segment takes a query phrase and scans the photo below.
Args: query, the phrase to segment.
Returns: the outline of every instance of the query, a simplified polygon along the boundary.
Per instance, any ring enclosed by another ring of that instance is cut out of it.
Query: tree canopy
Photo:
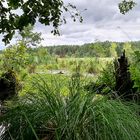
[[[33,32],[33,27],[30,23],[26,28],[25,26],[23,30],[19,32],[19,34],[21,37],[22,38],[18,40],[20,41],[27,47],[29,47],[34,46],[34,47],[39,45],[43,39],[41,36],[41,33],[35,32]]]
[[[124,0],[120,3],[119,4],[120,13],[125,14],[130,10],[136,5],[136,2],[133,0]]]
[[[50,25],[54,27],[54,28],[52,31],[53,34],[59,34],[59,32],[58,28],[63,22],[66,23],[66,19],[62,15],[64,11],[69,12],[71,17],[74,21],[78,18],[82,23],[82,18],[79,13],[76,7],[70,3],[67,5],[64,4],[63,0],[1,0],[0,3],[0,34],[4,34],[4,36],[3,40],[5,43],[9,43],[15,33],[16,30],[22,31],[24,28],[30,24],[33,25],[38,21],[43,24],[46,25]],[[15,10],[19,10],[20,8],[21,12],[20,14],[16,12],[15,11]]]

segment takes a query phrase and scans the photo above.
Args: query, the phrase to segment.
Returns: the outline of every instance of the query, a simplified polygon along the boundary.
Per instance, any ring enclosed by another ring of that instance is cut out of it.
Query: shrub
[[[20,69],[25,69],[27,65],[29,62],[29,55],[27,53],[27,47],[21,42],[13,46],[11,46],[9,47],[4,50],[2,56],[3,66],[4,70],[12,69],[18,73],[22,70]]]
[[[125,55],[125,50],[124,50],[121,56],[115,61],[114,60],[115,70],[115,79],[116,83],[115,85],[115,89],[119,97],[120,96],[122,99],[127,100],[132,100],[134,99],[134,95],[135,91],[133,87],[134,84],[132,80],[131,81],[131,76],[129,70],[128,58]]]
[[[2,74],[0,78],[0,100],[3,101],[8,99],[18,94],[18,90],[19,91],[21,87],[20,86],[19,81],[16,74],[13,70],[8,70],[8,71]]]

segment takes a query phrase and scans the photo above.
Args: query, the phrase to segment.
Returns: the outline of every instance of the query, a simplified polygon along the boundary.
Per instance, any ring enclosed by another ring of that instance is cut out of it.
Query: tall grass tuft
[[[11,105],[8,108],[6,113],[0,117],[0,123],[5,126],[5,132],[0,139],[5,140],[47,140],[139,140],[140,136],[140,119],[136,112],[137,110],[135,105],[130,104],[128,105],[116,100],[109,100],[101,96],[98,96],[94,94],[89,94],[84,91],[82,83],[78,81],[78,77],[73,78],[69,82],[68,87],[68,92],[67,96],[63,96],[61,92],[61,86],[59,86],[62,81],[57,81],[55,78],[50,85],[45,78],[39,77],[34,80],[33,86],[35,93],[27,93],[25,96],[21,97]]]

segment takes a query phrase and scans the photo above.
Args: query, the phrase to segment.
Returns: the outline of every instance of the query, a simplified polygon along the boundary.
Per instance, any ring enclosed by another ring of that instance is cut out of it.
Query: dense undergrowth
[[[28,93],[18,99],[6,103],[8,109],[6,113],[0,117],[0,121],[5,127],[5,132],[2,136],[2,140],[32,140],[36,139],[38,140],[42,139],[49,140],[47,139],[68,140],[72,139],[75,140],[125,140],[139,140],[140,134],[140,119],[138,115],[139,106],[135,104],[128,102],[123,102],[120,100],[110,100],[103,96],[94,94],[90,94],[83,88],[84,86],[83,82],[81,82],[78,76],[73,76],[71,80],[69,80],[67,85],[67,89],[68,94],[64,96],[62,93],[60,85],[61,81],[56,81],[53,77],[51,83],[45,78],[38,76],[34,80],[32,87],[35,93]]]
[[[25,44],[20,43],[16,46],[7,48],[0,56],[1,57],[0,64],[1,69],[0,73],[7,73],[8,69],[14,71],[18,76],[18,85],[20,85],[20,92],[18,89],[18,99],[17,97],[10,100],[5,100],[2,104],[5,113],[1,112],[0,121],[1,126],[5,128],[0,139],[5,140],[79,140],[140,140],[140,119],[139,114],[140,106],[139,102],[132,101],[127,101],[118,96],[115,86],[116,86],[115,68],[112,60],[118,56],[107,58],[100,57],[84,58],[60,58],[57,56],[53,57],[48,53],[46,48],[42,48],[34,50],[27,49]],[[139,62],[140,54],[138,49],[136,52],[133,52],[133,57],[129,57],[129,68],[127,69],[131,76],[133,84],[132,88],[136,88],[135,94],[140,95],[140,67]],[[64,69],[69,71],[71,75],[66,75],[62,72],[58,74],[52,75],[48,73],[48,70],[56,70],[56,69],[60,70]],[[10,83],[11,78],[7,79],[3,78],[3,74],[1,74],[2,83],[8,87],[10,87],[11,81]],[[129,45],[129,52],[127,49],[126,55],[131,56],[132,52],[131,46],[127,43],[127,48]],[[93,75],[90,77],[86,77],[82,74],[91,74]],[[115,52],[111,50],[112,54],[116,54]],[[74,70],[75,74],[72,74]],[[117,54],[119,54],[118,50]]]

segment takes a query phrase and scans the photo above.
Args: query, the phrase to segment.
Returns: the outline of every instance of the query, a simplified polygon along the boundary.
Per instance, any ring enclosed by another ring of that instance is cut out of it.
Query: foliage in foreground
[[[25,0],[27,1],[21,0],[16,1],[14,0],[1,0],[0,3],[0,14],[1,12],[0,21],[0,34],[5,34],[3,40],[6,44],[11,40],[16,31],[17,30],[21,31],[30,24],[34,26],[37,21],[47,26],[55,27],[54,28],[54,30],[52,32],[54,35],[59,33],[58,27],[63,23],[66,23],[66,19],[63,15],[62,17],[63,12],[66,12],[70,14],[70,16],[75,22],[77,18],[81,23],[83,20],[75,5],[70,4],[66,5],[65,4],[63,1],[64,0],[47,1],[43,1],[33,0],[35,1]],[[20,15],[19,12],[15,12],[13,11],[17,10],[21,8],[22,12]]]
[[[7,99],[11,98],[16,95],[17,95],[19,90],[21,89],[18,78],[16,74],[13,70],[8,70],[7,72],[3,73],[0,77],[0,101],[2,102]]]
[[[59,83],[62,81],[53,83],[55,84],[50,86],[47,82],[47,80],[42,78],[35,80],[33,84],[35,89],[36,93],[31,93],[26,96],[20,98],[16,102],[15,100],[13,105],[11,102],[9,106],[7,102],[8,112],[0,118],[0,123],[6,126],[5,132],[2,136],[2,140],[24,140],[45,139],[69,140],[93,140],[131,140],[139,140],[140,134],[140,121],[139,117],[136,112],[138,109],[136,105],[132,104],[125,104],[120,101],[114,100],[109,100],[101,96],[98,96],[94,94],[89,94],[84,91],[81,84],[78,76],[73,77],[69,84],[68,93],[65,97],[60,91]]]

